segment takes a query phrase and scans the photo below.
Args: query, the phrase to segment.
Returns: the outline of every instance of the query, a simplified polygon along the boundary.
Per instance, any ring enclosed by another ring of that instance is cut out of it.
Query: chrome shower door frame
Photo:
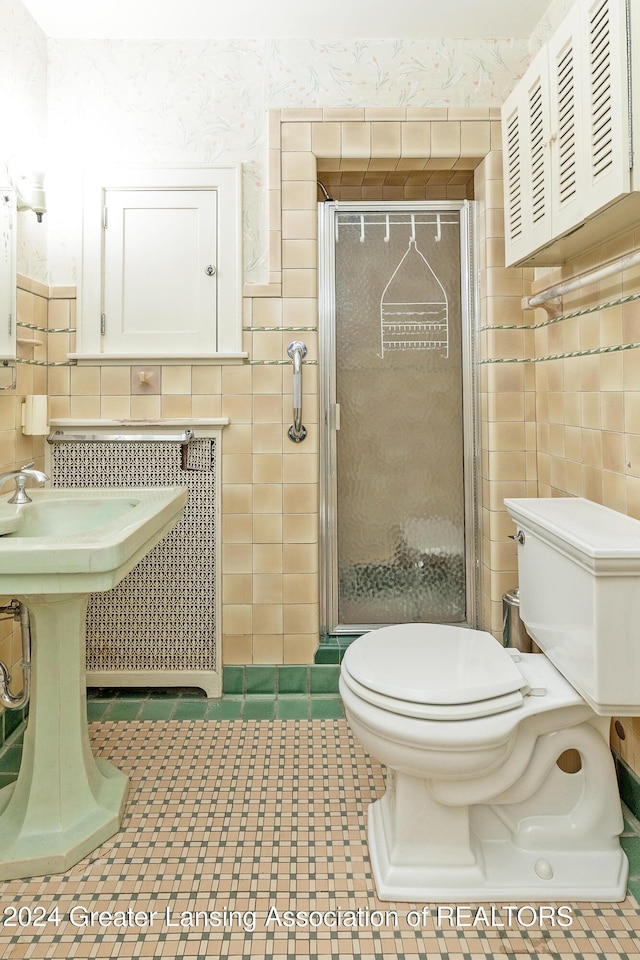
[[[478,387],[476,373],[477,339],[477,279],[474,201],[369,202],[330,201],[319,204],[318,217],[319,279],[320,449],[320,628],[322,635],[358,635],[381,625],[376,623],[340,624],[338,617],[337,454],[337,416],[335,262],[335,241],[338,213],[404,213],[460,211],[461,306],[462,342],[464,505],[465,531],[465,573],[467,626],[477,626],[479,621],[479,449]]]

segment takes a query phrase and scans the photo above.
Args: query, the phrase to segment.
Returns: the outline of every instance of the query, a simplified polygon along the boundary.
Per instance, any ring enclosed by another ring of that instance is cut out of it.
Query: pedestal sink
[[[31,698],[18,781],[0,790],[0,881],[63,872],[119,830],[129,779],[109,762],[93,756],[89,741],[86,708],[85,655],[85,620],[89,593],[113,588],[179,520],[188,494],[185,487],[163,488],[73,489],[29,489],[32,503],[10,507],[6,497],[0,498],[0,595],[19,599],[29,610],[32,642]]]

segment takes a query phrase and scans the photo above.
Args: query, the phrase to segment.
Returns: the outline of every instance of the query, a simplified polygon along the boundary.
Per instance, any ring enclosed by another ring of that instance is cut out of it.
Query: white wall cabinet
[[[87,187],[85,199],[81,312],[78,322],[78,359],[204,359],[242,356],[239,235],[240,230],[239,171],[235,168],[158,168],[113,171]]]
[[[631,105],[632,32],[628,28],[629,13],[626,0],[578,0],[505,103],[502,110],[505,175],[505,240],[507,265],[518,263],[555,264],[599,241],[605,233],[624,229],[636,216],[637,202],[614,214],[612,207],[632,192]],[[594,216],[608,210],[606,217]]]

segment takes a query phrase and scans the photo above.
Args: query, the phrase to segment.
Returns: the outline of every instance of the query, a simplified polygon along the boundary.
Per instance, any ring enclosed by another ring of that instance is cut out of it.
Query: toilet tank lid
[[[464,627],[423,623],[410,623],[379,628],[355,640],[348,648],[343,659],[343,666],[353,678],[364,687],[388,697],[420,704],[443,705],[460,705],[488,700],[527,689],[527,683],[509,653],[488,633]]]
[[[509,514],[526,536],[528,530],[596,572],[640,572],[640,521],[584,498],[529,498],[505,499],[504,503]]]

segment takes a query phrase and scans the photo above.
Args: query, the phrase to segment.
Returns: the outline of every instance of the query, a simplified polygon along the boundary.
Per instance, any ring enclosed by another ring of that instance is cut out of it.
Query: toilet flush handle
[[[508,535],[510,539],[514,539],[521,545],[525,543],[525,536],[524,531],[520,530],[514,535]]]

